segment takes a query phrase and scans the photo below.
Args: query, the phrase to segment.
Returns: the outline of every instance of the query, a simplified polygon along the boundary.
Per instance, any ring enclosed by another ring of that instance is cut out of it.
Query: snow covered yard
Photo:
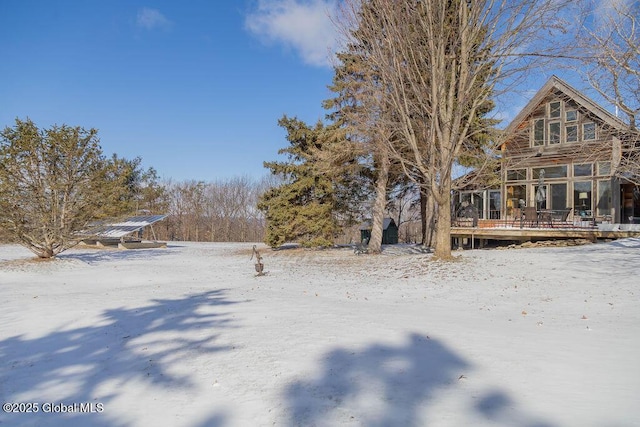
[[[33,261],[29,252],[15,245],[0,246],[0,401],[27,404],[10,409],[38,409],[38,413],[0,413],[1,426],[285,426],[640,426],[640,238],[578,247],[464,251],[454,263],[442,263],[408,247],[391,247],[381,256],[356,256],[348,248],[320,251],[262,249],[267,276],[255,278],[250,244],[173,243],[166,249],[127,251],[70,250],[51,262]]]

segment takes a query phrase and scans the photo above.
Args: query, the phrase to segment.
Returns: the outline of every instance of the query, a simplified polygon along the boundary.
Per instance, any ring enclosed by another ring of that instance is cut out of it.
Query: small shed
[[[382,244],[398,244],[398,227],[395,222],[392,218],[384,218],[383,223],[383,235]],[[371,237],[371,230],[372,228],[371,221],[367,221],[360,226],[360,232],[361,242],[369,241]]]

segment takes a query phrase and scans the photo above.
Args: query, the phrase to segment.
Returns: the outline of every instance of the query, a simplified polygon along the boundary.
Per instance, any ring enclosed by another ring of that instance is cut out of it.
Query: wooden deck
[[[521,228],[519,221],[479,220],[475,228],[466,220],[451,226],[451,238],[465,238],[483,240],[506,240],[521,241],[563,239],[586,239],[594,242],[600,239],[616,239],[630,237],[640,237],[640,229],[621,230],[622,227],[609,227],[605,230],[592,225],[588,222],[583,222],[576,224],[571,223],[535,224],[527,224]]]

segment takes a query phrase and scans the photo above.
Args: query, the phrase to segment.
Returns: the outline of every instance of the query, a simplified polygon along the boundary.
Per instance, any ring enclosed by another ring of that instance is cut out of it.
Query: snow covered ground
[[[463,251],[456,262],[442,263],[411,247],[389,247],[381,256],[356,256],[349,248],[320,251],[262,249],[267,276],[255,277],[250,244],[213,244],[173,243],[166,249],[128,251],[80,249],[67,251],[51,262],[35,261],[23,247],[0,245],[0,399],[5,410],[39,410],[31,413],[0,413],[0,426],[373,426],[640,426],[640,238],[577,247]]]

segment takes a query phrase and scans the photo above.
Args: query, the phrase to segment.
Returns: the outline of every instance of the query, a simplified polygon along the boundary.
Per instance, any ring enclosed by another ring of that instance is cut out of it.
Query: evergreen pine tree
[[[279,154],[286,154],[289,158],[284,162],[265,162],[265,166],[274,174],[283,178],[283,184],[272,188],[263,194],[257,207],[264,212],[267,224],[265,242],[272,247],[278,247],[287,242],[298,242],[307,247],[325,247],[333,244],[333,239],[341,229],[339,219],[341,207],[330,175],[324,174],[318,166],[318,153],[327,142],[330,133],[320,121],[313,128],[298,119],[285,117],[279,120],[279,125],[287,130],[287,136],[290,146],[279,150]]]

